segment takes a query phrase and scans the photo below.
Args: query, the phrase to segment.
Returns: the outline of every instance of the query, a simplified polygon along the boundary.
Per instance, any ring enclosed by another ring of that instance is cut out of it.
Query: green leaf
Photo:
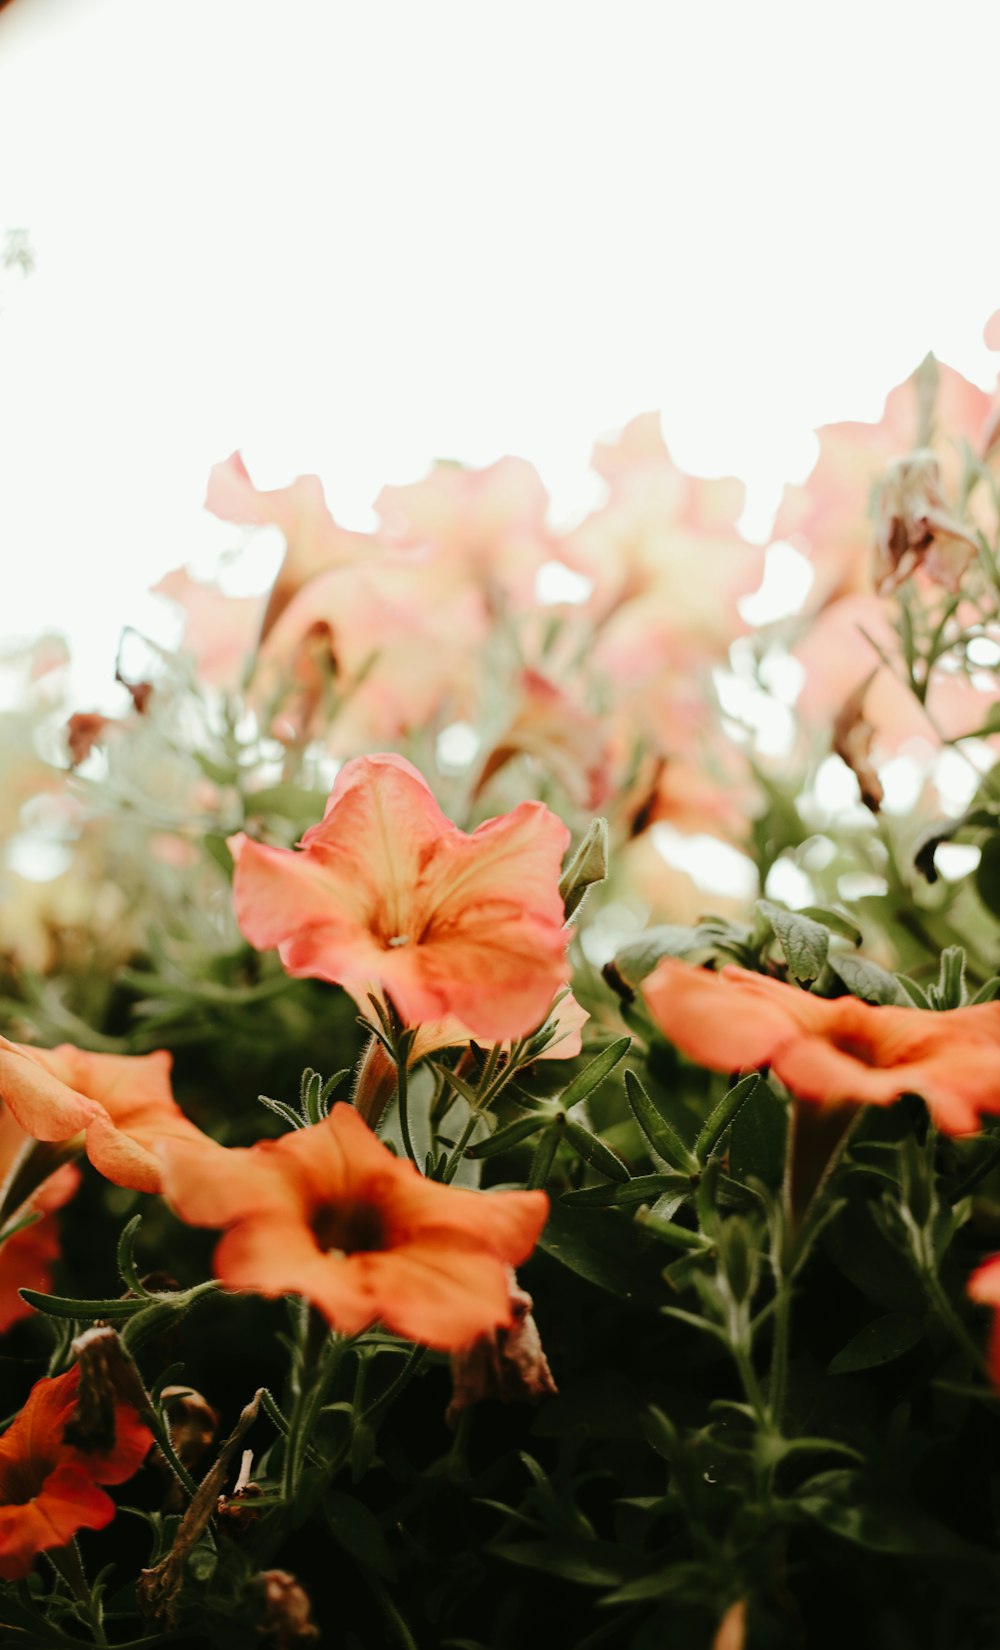
[[[562,1094],[560,1103],[565,1110],[569,1110],[591,1094],[607,1078],[631,1047],[632,1039],[628,1035],[614,1041],[605,1048],[577,1074]]]
[[[656,1154],[679,1169],[689,1171],[697,1166],[696,1160],[674,1129],[656,1108],[638,1077],[632,1070],[626,1069],[624,1077],[627,1100],[637,1124]]]
[[[726,1130],[735,1119],[744,1105],[751,1097],[761,1079],[759,1073],[753,1072],[742,1078],[725,1095],[706,1120],[695,1142],[695,1156],[700,1163],[706,1162]]]
[[[828,959],[829,965],[852,994],[868,1002],[883,1005],[908,1005],[910,1000],[905,990],[890,973],[871,961],[848,954],[831,954]]]
[[[621,1183],[628,1182],[630,1178],[629,1166],[599,1138],[574,1120],[567,1118],[564,1126],[566,1138],[579,1157],[597,1171],[612,1180]]]
[[[833,1375],[847,1374],[887,1364],[911,1350],[923,1337],[923,1322],[918,1318],[905,1312],[892,1312],[869,1323],[845,1345],[829,1364],[829,1373]]]
[[[564,904],[564,916],[567,921],[577,912],[591,886],[601,883],[607,878],[609,856],[607,819],[597,818],[591,824],[573,855],[560,880],[559,892]]]
[[[647,930],[640,939],[622,948],[614,957],[614,969],[627,986],[634,987],[650,974],[664,956],[683,958],[702,950],[711,949],[711,942],[707,941],[701,929],[671,925],[660,925]]]
[[[804,983],[810,983],[818,979],[827,960],[830,936],[827,928],[799,912],[786,910],[770,901],[757,901],[757,907],[770,921],[794,979]]]
[[[490,1158],[514,1147],[532,1136],[545,1126],[548,1120],[544,1114],[536,1114],[530,1117],[518,1119],[489,1137],[474,1144],[466,1149],[465,1156],[475,1160]]]
[[[762,1078],[754,1089],[752,1103],[742,1105],[733,1123],[730,1139],[730,1163],[733,1176],[739,1181],[755,1178],[776,1189],[783,1182],[788,1133],[788,1107]]]
[[[837,1535],[870,1551],[919,1557],[974,1557],[980,1555],[939,1521],[909,1502],[893,1502],[878,1495],[858,1473],[845,1469],[822,1474],[808,1481],[793,1504],[803,1513]]]
[[[649,1202],[669,1191],[692,1191],[691,1177],[666,1174],[635,1176],[626,1181],[569,1192],[564,1194],[560,1202],[571,1207],[593,1207],[626,1206]]]
[[[76,1299],[45,1294],[29,1288],[21,1288],[18,1293],[29,1305],[49,1316],[63,1319],[92,1320],[100,1319],[117,1320],[134,1316],[148,1307],[150,1301],[144,1298]]]
[[[982,846],[980,862],[974,874],[975,888],[981,902],[992,915],[996,916],[1000,915],[1000,834],[993,834]]]
[[[831,932],[848,939],[855,945],[861,945],[863,938],[862,931],[846,913],[834,908],[810,905],[800,908],[798,914],[803,917],[812,919]]]
[[[665,1292],[661,1277],[663,1250],[633,1223],[612,1211],[593,1208],[567,1208],[562,1198],[553,1205],[539,1242],[542,1251],[585,1280],[623,1301],[655,1309],[662,1303]]]
[[[494,1543],[487,1549],[498,1557],[585,1586],[614,1586],[627,1579],[635,1561],[628,1551],[603,1542],[554,1538],[546,1541],[519,1543]]]
[[[897,974],[895,977],[915,1007],[925,1010],[932,1010],[933,1004],[925,989],[916,981],[904,974]]]
[[[330,1529],[335,1539],[352,1557],[369,1566],[386,1579],[394,1579],[394,1567],[384,1534],[378,1520],[366,1504],[354,1496],[342,1491],[328,1490],[324,1496],[323,1509]]]
[[[1000,995],[1000,976],[995,976],[985,982],[971,999],[970,1006],[993,1001]]]

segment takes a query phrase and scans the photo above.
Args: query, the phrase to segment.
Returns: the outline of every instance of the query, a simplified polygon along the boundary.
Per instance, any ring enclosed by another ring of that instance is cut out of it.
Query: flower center
[[[319,1248],[325,1252],[336,1250],[346,1254],[368,1251],[378,1251],[387,1247],[387,1231],[381,1210],[372,1204],[354,1203],[346,1205],[326,1204],[320,1206],[312,1216],[310,1226]]]
[[[880,1050],[873,1044],[872,1040],[863,1036],[844,1033],[836,1035],[831,1039],[833,1046],[841,1052],[869,1067],[880,1067],[884,1064],[892,1064],[892,1061],[883,1061],[880,1057]]]

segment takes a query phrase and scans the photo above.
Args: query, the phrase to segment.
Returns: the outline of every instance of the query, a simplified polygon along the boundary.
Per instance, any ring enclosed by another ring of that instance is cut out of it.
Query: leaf
[[[495,1133],[467,1148],[465,1154],[469,1158],[476,1160],[489,1158],[511,1149],[532,1136],[546,1125],[547,1119],[544,1114],[536,1114],[530,1117],[518,1119]]]
[[[912,1002],[914,1006],[926,1010],[930,1010],[934,1007],[930,998],[924,988],[916,981],[904,974],[896,974],[896,979]]]
[[[802,983],[810,983],[818,979],[827,960],[830,936],[827,928],[799,912],[789,911],[769,901],[757,901],[757,907],[771,923],[792,975]]]
[[[679,1169],[689,1171],[696,1166],[696,1160],[673,1128],[657,1109],[634,1071],[627,1069],[625,1073],[625,1089],[628,1103],[638,1126],[656,1154]]]
[[[868,1002],[883,1005],[909,1005],[910,1000],[905,990],[893,976],[878,965],[866,959],[846,954],[831,954],[828,959],[829,965],[852,994]]]
[[[629,986],[636,986],[651,973],[664,956],[682,958],[711,948],[711,941],[706,938],[702,929],[670,925],[660,925],[647,930],[640,939],[622,948],[614,957],[614,967],[621,979]]]
[[[854,945],[861,945],[863,937],[862,931],[846,913],[833,908],[821,906],[806,906],[799,909],[798,915],[812,919],[830,931],[850,940]]]
[[[688,1194],[692,1189],[690,1177],[667,1174],[654,1174],[633,1177],[626,1182],[618,1182],[608,1185],[590,1187],[564,1194],[560,1202],[571,1207],[592,1207],[625,1206],[653,1201],[665,1192],[683,1190]]]
[[[798,1509],[836,1535],[872,1551],[920,1557],[984,1557],[931,1515],[909,1502],[895,1502],[877,1495],[859,1473],[844,1469],[822,1474],[808,1481],[794,1503]]]
[[[630,1176],[628,1166],[597,1136],[572,1119],[567,1118],[564,1125],[565,1137],[579,1157],[600,1173],[619,1183],[629,1182]]]
[[[845,1345],[829,1364],[829,1373],[833,1375],[847,1374],[887,1364],[912,1349],[922,1338],[924,1333],[922,1320],[906,1312],[891,1312],[869,1323]]]
[[[765,1081],[760,1080],[753,1092],[752,1103],[743,1105],[734,1120],[730,1140],[730,1163],[733,1176],[740,1181],[755,1178],[776,1189],[783,1182],[788,1133],[788,1108]]]
[[[974,875],[975,888],[981,902],[993,916],[1000,915],[1000,834],[993,834],[982,846],[980,861]]]
[[[560,1103],[565,1110],[569,1110],[591,1094],[607,1077],[628,1051],[632,1042],[631,1037],[625,1036],[616,1040],[605,1048],[576,1075],[561,1096]]]
[[[371,1566],[379,1575],[391,1580],[394,1576],[394,1567],[384,1534],[378,1520],[365,1503],[346,1492],[329,1490],[324,1495],[323,1508],[332,1535],[353,1558]]]
[[[554,1538],[546,1541],[515,1543],[492,1543],[487,1550],[502,1559],[586,1586],[615,1586],[627,1579],[636,1562],[631,1553],[610,1543]]]
[[[726,1130],[735,1119],[744,1105],[751,1097],[761,1079],[759,1073],[753,1072],[744,1077],[725,1095],[706,1120],[695,1142],[695,1156],[700,1163],[706,1162]]]
[[[588,1282],[622,1300],[654,1309],[661,1305],[665,1292],[661,1277],[662,1249],[629,1220],[609,1210],[593,1208],[567,1208],[563,1199],[553,1205],[539,1242],[542,1251]]]

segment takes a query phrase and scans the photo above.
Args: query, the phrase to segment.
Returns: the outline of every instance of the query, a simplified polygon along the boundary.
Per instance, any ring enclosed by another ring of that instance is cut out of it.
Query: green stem
[[[408,1104],[408,1050],[397,1042],[394,1050],[397,1069],[397,1102],[400,1130],[405,1152],[410,1160],[419,1168],[410,1132]]]
[[[990,1174],[1000,1159],[1000,1140],[994,1144],[992,1150],[960,1181],[951,1194],[950,1201],[952,1205],[959,1203],[971,1190]]]
[[[76,1599],[83,1607],[93,1631],[94,1643],[103,1646],[108,1643],[103,1626],[103,1614],[99,1601],[95,1599],[86,1577],[77,1543],[75,1539],[65,1546],[49,1551],[48,1555],[56,1571],[67,1584]]]
[[[291,1414],[289,1418],[282,1475],[282,1494],[285,1499],[292,1499],[296,1492],[304,1463],[310,1448],[310,1437],[320,1410],[339,1367],[343,1354],[350,1342],[342,1338],[335,1338],[324,1324],[325,1339],[314,1362],[308,1355],[308,1343],[315,1320],[310,1312],[302,1339],[302,1364]],[[314,1378],[308,1381],[311,1370]]]
[[[928,1265],[923,1274],[925,1288],[932,1306],[974,1368],[983,1373],[990,1379],[990,1370],[988,1360],[956,1312],[941,1283],[936,1271]]]
[[[768,1406],[772,1424],[776,1431],[781,1432],[787,1387],[791,1292],[787,1279],[782,1276],[777,1281],[768,1402]]]
[[[407,1358],[403,1368],[382,1394],[369,1405],[361,1414],[359,1418],[362,1423],[371,1423],[373,1419],[392,1404],[404,1389],[418,1369],[426,1356],[426,1348],[414,1345]]]

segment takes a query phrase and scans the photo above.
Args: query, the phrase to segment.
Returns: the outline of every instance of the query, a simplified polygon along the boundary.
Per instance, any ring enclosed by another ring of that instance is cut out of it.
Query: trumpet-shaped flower
[[[480,1335],[511,1324],[512,1313],[507,1268],[528,1258],[545,1222],[549,1199],[541,1192],[479,1192],[433,1183],[382,1145],[352,1107],[339,1102],[324,1122],[245,1149],[226,1149],[209,1142],[164,1141],[161,1146],[166,1197],[182,1219],[194,1225],[226,1228],[214,1257],[214,1272],[226,1286],[276,1296],[294,1292],[312,1302],[334,1327],[350,1335],[379,1320],[395,1334],[444,1350],[464,1347]]]
[[[828,1000],[776,980],[728,965],[718,975],[665,958],[645,981],[641,989],[655,1023],[689,1058],[713,1070],[733,1071],[743,1067],[768,1066],[799,1099],[824,1104],[889,1104],[907,1092],[923,1096],[940,1128],[955,1134],[976,1130],[980,1113],[1000,1111],[1000,1002],[941,1012],[891,1006],[874,1006],[851,996]]]
[[[115,1503],[101,1486],[123,1483],[138,1470],[151,1444],[153,1436],[128,1404],[115,1402],[115,1441],[109,1449],[90,1453],[67,1443],[63,1435],[76,1407],[79,1378],[78,1365],[61,1376],[37,1381],[22,1411],[0,1439],[0,1578],[14,1580],[27,1576],[38,1553],[67,1545],[79,1529],[102,1529],[114,1518]]]
[[[566,931],[558,885],[561,861],[570,837],[566,828],[542,803],[528,802],[466,834],[444,816],[421,774],[400,756],[380,755],[349,761],[338,776],[323,821],[306,832],[299,851],[266,846],[239,835],[229,840],[236,864],[234,894],[237,918],[244,936],[260,950],[276,946],[288,973],[340,983],[367,1010],[369,993],[387,994],[408,1025],[454,1016],[476,1038],[492,1041],[523,1035],[539,1025],[568,976]]]
[[[65,1044],[49,1050],[0,1040],[0,1098],[23,1130],[38,1141],[67,1142],[79,1136],[93,1165],[113,1183],[143,1191],[160,1191],[160,1169],[152,1148],[160,1137],[201,1138],[201,1132],[184,1115],[173,1098],[170,1085],[171,1055],[162,1050],[138,1057],[93,1053]]]

